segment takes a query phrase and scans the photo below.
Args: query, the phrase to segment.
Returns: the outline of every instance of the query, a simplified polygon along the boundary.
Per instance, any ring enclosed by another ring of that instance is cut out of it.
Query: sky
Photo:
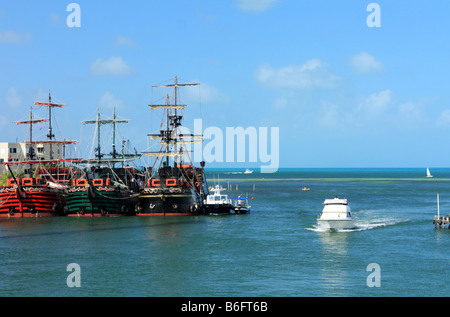
[[[102,118],[111,118],[114,107],[120,119],[130,119],[129,123],[120,125],[120,133],[138,152],[150,149],[147,134],[158,130],[162,114],[150,110],[148,104],[161,101],[166,92],[151,85],[169,81],[176,76],[181,80],[201,84],[180,91],[182,101],[189,106],[184,112],[184,124],[193,129],[195,119],[201,119],[203,129],[214,127],[223,131],[224,153],[227,127],[268,128],[267,148],[279,152],[279,168],[400,167],[450,167],[450,105],[449,82],[450,58],[449,21],[450,2],[442,0],[428,2],[351,0],[342,1],[308,0],[219,0],[77,1],[79,16],[71,15],[78,11],[68,7],[73,1],[51,0],[32,1],[17,0],[0,2],[0,141],[13,142],[27,139],[27,127],[12,123],[28,117],[31,105],[35,117],[45,118],[47,110],[33,105],[33,101],[46,101],[50,89],[53,101],[65,104],[64,108],[54,110],[56,135],[60,138],[78,140],[75,152],[84,154],[91,141],[91,126],[82,125],[81,121],[95,119],[98,107]],[[223,162],[207,162],[207,167],[257,167],[264,165],[260,156],[252,163],[248,152],[244,162],[237,159],[227,161],[223,153]],[[271,128],[279,128],[279,137],[275,145],[270,138]],[[35,127],[35,137],[47,134],[45,126]],[[371,3],[378,4],[378,9],[368,9]],[[370,21],[380,23],[369,27]]]

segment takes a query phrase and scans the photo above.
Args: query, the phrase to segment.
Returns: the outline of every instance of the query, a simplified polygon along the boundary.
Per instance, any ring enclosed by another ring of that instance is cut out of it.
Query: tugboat
[[[322,213],[317,220],[320,227],[324,229],[331,230],[351,229],[355,228],[355,222],[352,216],[351,209],[346,199],[339,199],[337,196],[333,199],[325,199],[324,203],[324,207]]]
[[[50,92],[48,102],[34,102],[35,105],[48,107],[49,111],[49,119],[33,119],[32,108],[30,110],[30,115],[29,120],[14,122],[17,124],[30,124],[30,140],[24,144],[28,147],[24,161],[5,162],[3,163],[9,170],[11,177],[7,181],[6,186],[0,186],[0,217],[50,217],[63,215],[62,211],[66,201],[68,188],[67,185],[71,180],[77,174],[77,170],[72,167],[66,167],[64,163],[78,161],[79,159],[54,158],[53,146],[59,146],[58,150],[64,149],[63,154],[67,144],[74,144],[76,141],[57,141],[52,131],[51,120],[52,116],[50,111],[55,107],[64,107],[63,104],[52,103]],[[33,125],[49,121],[48,132],[46,141],[33,141],[32,135]],[[22,177],[16,177],[9,166],[16,165],[23,168],[21,172],[17,171],[15,175],[22,175]],[[49,150],[49,159],[43,159],[42,155],[45,150],[44,145],[47,145]],[[35,146],[39,146],[36,154]]]
[[[217,185],[209,190],[213,193],[208,193],[205,201],[203,206],[205,214],[215,215],[222,214],[230,214],[233,207],[232,200],[228,198],[228,196],[221,193],[223,189],[221,185],[217,184]]]
[[[155,158],[152,166],[147,169],[147,175],[144,187],[139,194],[139,202],[135,212],[139,216],[181,216],[198,215],[202,213],[202,205],[206,197],[205,193],[206,181],[204,173],[205,162],[201,162],[201,167],[194,167],[185,144],[202,142],[202,135],[184,134],[180,131],[182,116],[180,112],[187,106],[178,103],[179,99],[179,87],[199,85],[196,83],[179,83],[176,76],[173,84],[161,85],[153,85],[154,88],[168,87],[173,89],[173,97],[166,96],[166,103],[162,105],[150,104],[151,110],[163,109],[164,113],[161,128],[157,134],[149,134],[152,140],[159,140],[160,146],[159,152],[142,152],[147,156]]]
[[[91,121],[83,121],[82,124],[96,124],[98,141],[95,158],[80,161],[79,163],[86,165],[83,176],[73,180],[71,188],[69,189],[67,201],[64,211],[68,216],[89,217],[118,216],[127,216],[135,214],[135,206],[138,201],[138,195],[140,188],[139,182],[144,176],[137,168],[123,165],[140,157],[140,154],[125,154],[123,147],[121,153],[117,152],[115,146],[115,136],[116,124],[121,123],[127,123],[127,120],[116,120],[115,110],[113,120],[100,120],[100,113],[98,110],[97,115],[97,120]],[[100,136],[100,126],[107,124],[113,124],[113,140],[112,151],[109,155],[101,153]],[[122,163],[122,167],[114,167],[118,163]]]

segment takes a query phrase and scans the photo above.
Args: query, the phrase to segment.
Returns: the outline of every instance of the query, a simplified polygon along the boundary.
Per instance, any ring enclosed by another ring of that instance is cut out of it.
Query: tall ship
[[[82,167],[83,175],[76,179],[73,179],[68,194],[67,203],[64,209],[64,213],[69,216],[85,217],[122,216],[134,215],[140,189],[145,175],[137,168],[133,166],[128,166],[130,162],[142,156],[142,154],[134,153],[127,153],[125,149],[125,140],[122,144],[121,150],[117,151],[115,143],[116,135],[116,125],[120,123],[128,123],[128,120],[118,120],[114,109],[113,119],[101,120],[99,110],[97,110],[97,120],[87,121],[83,121],[82,124],[93,124],[96,126],[97,140],[97,144],[95,157],[78,162]],[[111,124],[113,128],[112,151],[108,154],[102,153],[100,130],[101,126]]]
[[[176,76],[171,84],[153,85],[154,88],[168,88],[173,90],[172,96],[166,95],[164,104],[149,104],[151,111],[163,110],[163,116],[160,129],[158,133],[148,135],[153,141],[157,140],[159,151],[147,152],[142,153],[154,159],[153,163],[148,167],[144,184],[144,188],[140,191],[138,204],[136,210],[137,216],[179,216],[198,215],[203,212],[203,205],[207,192],[207,186],[204,171],[205,162],[201,162],[199,167],[194,167],[187,144],[202,143],[202,135],[196,135],[192,133],[185,133],[181,132],[183,112],[187,106],[179,102],[179,87],[199,85],[196,83],[179,83]]]
[[[36,105],[48,108],[48,119],[34,119],[31,106],[29,120],[14,122],[18,125],[29,124],[29,141],[25,141],[25,155],[20,159],[11,159],[3,163],[9,171],[9,177],[6,184],[0,187],[0,217],[44,217],[59,216],[63,214],[63,209],[67,199],[68,185],[79,173],[78,169],[72,166],[71,163],[80,159],[65,159],[65,150],[67,145],[73,144],[77,141],[58,141],[53,133],[52,124],[52,109],[65,107],[61,104],[53,103],[50,92],[48,102],[33,102]],[[33,125],[48,122],[48,128],[47,141],[33,141]]]

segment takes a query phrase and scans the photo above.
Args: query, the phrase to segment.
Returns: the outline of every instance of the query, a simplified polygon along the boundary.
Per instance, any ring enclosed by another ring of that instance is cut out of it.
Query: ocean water
[[[5,219],[0,222],[0,297],[70,297],[74,296],[103,297],[246,297],[416,296],[449,296],[450,288],[448,271],[450,267],[450,230],[435,229],[432,220],[437,212],[436,193],[440,194],[440,215],[450,214],[450,169],[433,169],[433,179],[425,178],[425,169],[285,169],[273,174],[235,174],[230,170],[213,170],[208,173],[209,185],[219,180],[233,199],[240,194],[248,194],[252,207],[251,214],[244,215],[181,217],[55,218]],[[338,232],[330,232],[318,229],[316,220],[322,209],[323,200],[336,196],[348,198],[358,228]],[[71,263],[78,263],[80,287],[69,287],[66,280],[72,272],[66,268]],[[379,267],[374,271],[370,268],[374,263]],[[309,187],[310,191],[302,191],[302,187]]]

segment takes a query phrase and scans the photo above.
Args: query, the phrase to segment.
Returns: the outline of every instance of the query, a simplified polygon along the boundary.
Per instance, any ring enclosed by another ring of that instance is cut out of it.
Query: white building
[[[27,154],[29,150],[30,145],[26,145],[24,142],[18,143],[0,142],[0,174],[5,173],[3,172],[8,171],[7,167],[2,163],[7,162],[18,162],[27,160]],[[59,144],[53,144],[50,146],[50,144],[34,144],[33,147],[37,160],[49,160],[50,158],[57,159],[63,159],[63,151],[62,149],[63,145]],[[19,165],[10,165],[11,169],[14,171],[23,166]],[[50,147],[53,152],[50,156]]]

